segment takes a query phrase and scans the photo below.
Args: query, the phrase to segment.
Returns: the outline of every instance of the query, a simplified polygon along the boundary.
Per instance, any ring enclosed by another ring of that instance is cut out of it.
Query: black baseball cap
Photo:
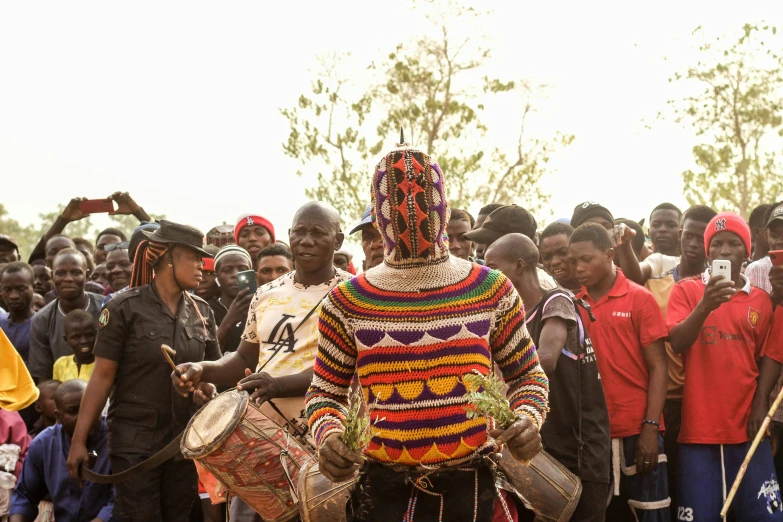
[[[770,213],[770,216],[764,228],[768,228],[772,223],[776,221],[783,222],[783,203],[775,207],[774,207]]]
[[[572,227],[576,228],[585,223],[590,217],[604,217],[609,223],[614,223],[615,220],[611,212],[605,207],[595,202],[587,201],[576,206],[573,213],[570,223]]]
[[[536,234],[537,224],[535,219],[530,212],[519,206],[511,204],[494,210],[486,219],[481,228],[476,229],[470,232],[466,233],[463,237],[478,244],[489,245],[505,235],[512,233],[520,233],[534,240]]]
[[[4,234],[0,234],[0,243],[4,243],[10,245],[18,251],[18,245],[13,237]]]

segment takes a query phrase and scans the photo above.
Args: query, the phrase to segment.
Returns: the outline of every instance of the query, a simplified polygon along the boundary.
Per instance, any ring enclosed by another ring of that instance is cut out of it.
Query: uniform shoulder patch
[[[104,308],[100,314],[98,320],[100,329],[106,326],[109,322],[110,318],[110,313],[108,309]]]

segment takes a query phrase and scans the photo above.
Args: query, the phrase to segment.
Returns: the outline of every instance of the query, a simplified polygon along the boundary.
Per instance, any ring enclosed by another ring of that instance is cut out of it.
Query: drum
[[[576,507],[582,492],[582,485],[580,479],[547,453],[542,451],[532,459],[527,466],[516,461],[505,447],[497,466],[505,475],[504,488],[514,493],[524,503],[525,507],[536,514],[535,521],[540,522],[565,522],[569,520]]]
[[[317,457],[313,457],[302,468],[299,475],[298,490],[300,502],[299,509],[301,522],[346,522],[346,504],[350,495],[350,490],[356,481],[355,477],[343,483],[334,484],[319,472]]]
[[[188,424],[181,441],[181,451],[186,458],[195,459],[230,490],[259,514],[265,522],[282,522],[295,519],[298,515],[298,500],[296,488],[301,468],[313,454],[279,425],[265,416],[248,398],[248,392],[232,389],[221,394],[201,408]]]

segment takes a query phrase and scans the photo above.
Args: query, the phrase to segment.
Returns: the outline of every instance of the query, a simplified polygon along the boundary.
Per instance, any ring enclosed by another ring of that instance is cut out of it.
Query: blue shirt
[[[28,361],[30,342],[30,336],[32,321],[32,317],[20,324],[10,322],[10,314],[6,313],[0,313],[0,329],[4,332],[24,361],[26,366]]]
[[[70,440],[59,423],[42,431],[31,443],[15,490],[9,515],[21,514],[33,521],[38,515],[38,503],[49,494],[54,507],[55,521],[60,522],[88,522],[97,517],[104,522],[113,521],[112,515],[114,499],[114,486],[87,482],[82,482],[84,487],[80,489],[78,483],[70,479],[66,463],[70,447]],[[110,465],[108,447],[108,429],[104,418],[100,432],[88,437],[87,448],[88,452],[95,451],[98,457],[93,470],[101,474],[110,474]]]

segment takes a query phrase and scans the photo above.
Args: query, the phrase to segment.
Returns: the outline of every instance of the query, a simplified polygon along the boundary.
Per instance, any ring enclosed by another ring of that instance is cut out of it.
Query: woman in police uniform
[[[141,243],[136,251],[130,289],[111,300],[99,316],[99,331],[94,349],[96,364],[85,393],[68,460],[70,475],[78,481],[78,469],[87,458],[85,442],[90,428],[100,414],[111,390],[111,398],[108,418],[110,455],[113,475],[119,473],[147,459],[162,449],[184,429],[194,409],[193,397],[184,398],[173,392],[170,376],[171,370],[161,351],[161,344],[167,344],[176,351],[175,363],[215,360],[220,357],[213,312],[207,303],[189,292],[197,287],[202,278],[203,257],[210,255],[203,248],[203,234],[195,228],[161,220],[160,229],[145,233],[148,240]],[[197,477],[194,465],[178,454],[155,469],[139,473],[116,484],[115,517],[122,521],[167,522],[187,521],[196,491]],[[195,395],[202,398],[214,396],[215,389],[210,385],[196,390]]]

